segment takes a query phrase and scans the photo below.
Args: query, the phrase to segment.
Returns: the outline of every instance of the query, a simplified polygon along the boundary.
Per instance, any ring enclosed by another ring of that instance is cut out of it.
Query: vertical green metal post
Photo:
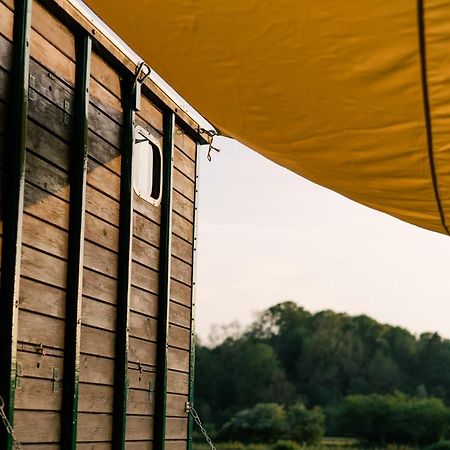
[[[129,317],[131,262],[132,251],[133,211],[132,162],[134,138],[134,119],[136,99],[136,82],[130,79],[123,82],[122,96],[123,100],[123,132],[122,136],[120,205],[118,273],[116,323],[115,360],[114,395],[113,438],[112,449],[117,450],[125,450],[128,382]]]
[[[160,258],[158,312],[157,343],[157,359],[154,426],[154,450],[165,450],[166,423],[167,391],[168,347],[169,313],[170,296],[171,262],[172,220],[173,151],[174,139],[175,115],[171,112],[165,112],[163,119],[163,170],[162,174],[163,178],[161,212],[160,237]]]
[[[194,405],[194,393],[195,371],[195,314],[196,292],[196,269],[197,247],[197,226],[198,216],[199,166],[200,145],[198,143],[197,148],[195,166],[195,187],[194,210],[194,227],[193,232],[194,236],[193,241],[192,264],[192,282],[191,305],[191,326],[190,357],[189,382],[188,401],[190,405]],[[191,414],[188,415],[188,450],[192,450],[193,424],[193,418]]]
[[[63,393],[61,423],[61,447],[68,450],[76,448],[77,438],[78,397],[79,381],[81,318],[82,286],[84,247],[85,208],[86,197],[88,116],[90,68],[92,40],[88,35],[81,35],[76,37],[76,77],[74,109],[73,145],[71,149],[70,168],[70,198],[69,231],[65,334]]]
[[[5,404],[5,412],[11,424],[13,424],[14,412],[14,398],[16,378],[17,352],[17,329],[21,256],[23,210],[24,202],[25,164],[28,103],[29,57],[29,45],[31,22],[31,0],[15,1],[13,37],[13,48],[11,81],[9,103],[10,112],[9,117],[3,186],[3,227],[2,268],[0,288],[0,394]],[[0,429],[0,449],[9,450],[13,444],[3,425]]]

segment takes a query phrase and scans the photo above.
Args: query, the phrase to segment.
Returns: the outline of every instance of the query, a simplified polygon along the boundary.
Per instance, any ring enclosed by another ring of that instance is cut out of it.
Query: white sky
[[[201,339],[207,339],[212,324],[226,324],[236,320],[245,325],[250,323],[258,312],[283,300],[293,300],[313,312],[326,309],[353,314],[367,314],[382,322],[403,326],[413,332],[436,331],[450,339],[450,238],[421,229],[360,205],[326,189],[309,182],[269,161],[234,141],[218,138],[214,143],[223,149],[219,155],[213,151],[211,164],[206,159],[206,148],[201,158],[198,227],[196,330]]]

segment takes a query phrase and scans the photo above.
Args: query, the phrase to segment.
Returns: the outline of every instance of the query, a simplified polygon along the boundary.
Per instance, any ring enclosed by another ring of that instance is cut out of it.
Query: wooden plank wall
[[[0,2],[0,214],[2,214],[3,204],[3,173],[4,167],[3,160],[3,156],[5,149],[5,138],[8,97],[8,93],[11,64],[12,38],[13,33],[12,10],[5,4]],[[3,224],[0,220],[0,278],[1,276],[1,260],[3,229]]]
[[[22,367],[23,377],[16,392],[15,426],[19,439],[25,443],[35,444],[33,448],[56,448],[59,440],[62,391],[65,302],[67,263],[69,209],[69,159],[72,136],[72,114],[75,74],[73,35],[38,5],[34,3],[32,17],[29,108],[25,181],[25,208],[23,222],[23,238],[19,312],[18,361]]]
[[[75,70],[75,43],[73,33],[34,0],[32,18],[29,108],[26,165],[25,202],[20,293],[18,359],[21,367],[21,375],[16,393],[15,430],[25,449],[57,449],[59,445],[62,393],[66,289],[69,209],[69,159],[72,141]],[[83,282],[78,438],[77,449],[111,449],[113,401],[113,388],[121,164],[120,152],[122,128],[121,81],[118,73],[94,52],[91,67],[88,141],[88,164]],[[134,194],[129,346],[129,389],[127,413],[126,449],[150,449],[152,445],[155,385],[160,225],[160,207],[154,207]],[[167,428],[168,450],[186,449],[188,427],[185,406],[188,399],[192,284],[192,262],[195,183],[196,143],[177,127],[175,135],[174,165],[173,220],[171,275]],[[8,80],[11,64],[13,0],[0,0],[0,155],[3,151],[8,98]],[[141,111],[137,113],[136,123],[144,127],[162,145],[162,112],[146,98],[142,98]],[[4,167],[0,157],[0,177]]]
[[[180,128],[176,126],[175,137],[173,187],[173,219],[170,308],[169,313],[169,341],[167,427],[167,448],[171,450],[181,450],[187,448],[187,440],[188,422],[185,407],[188,400],[190,352],[190,340],[192,297],[193,252],[194,230],[194,206],[196,181],[195,176],[195,169],[197,154],[195,141],[182,132]]]

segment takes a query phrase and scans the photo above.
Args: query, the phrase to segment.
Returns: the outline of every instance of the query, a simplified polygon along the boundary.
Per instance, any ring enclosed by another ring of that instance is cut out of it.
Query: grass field
[[[319,446],[308,446],[300,447],[304,450],[356,450],[363,449],[367,450],[367,448],[359,445],[357,440],[343,438],[324,438]],[[219,443],[215,444],[216,450],[271,450],[271,446],[263,444],[254,444],[244,445],[240,443],[231,442],[233,443]],[[385,447],[372,448],[369,450],[416,450],[414,447],[389,445]],[[194,443],[193,450],[210,450],[210,447],[205,443]]]
[[[361,446],[356,439],[338,438],[324,438],[320,444],[316,446],[308,446],[300,447],[304,450],[360,450],[362,449],[367,450],[367,447]],[[271,446],[268,444],[253,444],[245,445],[238,442],[218,442],[215,446],[217,450],[271,450]],[[388,445],[385,447],[370,447],[370,450],[416,450],[415,448],[402,445]],[[210,450],[209,445],[202,443],[194,443],[193,450]]]

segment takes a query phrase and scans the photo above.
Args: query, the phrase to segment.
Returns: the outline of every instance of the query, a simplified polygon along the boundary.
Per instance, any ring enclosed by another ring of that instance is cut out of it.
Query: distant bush
[[[413,398],[402,394],[398,393],[391,395],[380,395],[374,394],[366,396],[358,395],[346,397],[339,412],[340,427],[342,431],[356,437],[361,438],[373,443],[385,443],[410,444],[422,446],[434,443],[442,438],[447,427],[449,419],[449,411],[440,399],[432,398]]]
[[[426,450],[450,450],[450,441],[446,440],[442,440],[429,446],[424,449]]]
[[[252,408],[243,410],[239,412],[228,421],[223,427],[217,436],[221,440],[228,440],[239,441],[247,443],[273,443],[281,439],[289,439],[298,443],[305,444],[316,444],[320,441],[324,433],[324,428],[325,418],[321,408],[315,407],[311,409],[307,409],[303,404],[299,403],[289,406],[286,412],[283,406],[273,403],[258,404]],[[263,450],[260,447],[253,450]],[[285,440],[279,442],[290,442]]]
[[[218,447],[219,450],[246,450],[246,447],[240,442],[223,442],[225,443],[221,443]]]
[[[302,444],[315,444],[319,443],[324,433],[325,417],[320,407],[315,407],[311,409],[307,409],[302,403],[298,403],[289,407],[287,411],[287,422],[290,438]]]
[[[272,450],[301,450],[302,447],[296,442],[291,440],[280,440],[274,444],[271,449]]]
[[[260,444],[250,443],[245,446],[245,450],[269,450],[267,444]]]
[[[283,436],[286,431],[286,420],[284,408],[278,404],[272,403],[261,403],[250,409],[246,409],[239,412],[228,421],[223,427],[219,435],[220,439],[236,440],[244,442],[252,442],[267,443],[274,442]]]

